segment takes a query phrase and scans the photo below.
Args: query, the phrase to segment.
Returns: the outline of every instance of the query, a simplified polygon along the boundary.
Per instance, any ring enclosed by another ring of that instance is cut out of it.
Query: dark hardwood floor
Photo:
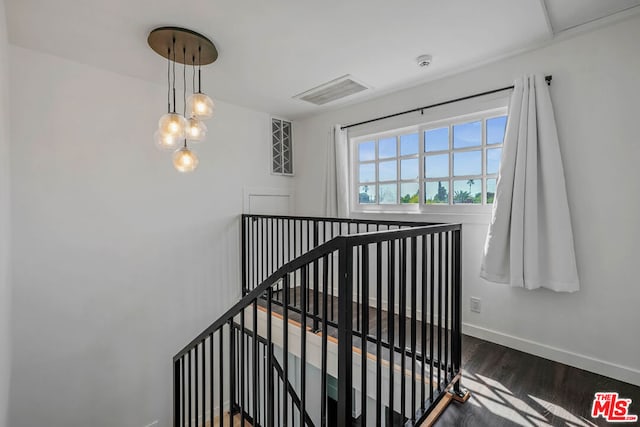
[[[455,426],[493,427],[506,426],[564,426],[569,427],[603,425],[640,425],[640,423],[608,423],[602,418],[592,419],[590,415],[594,393],[601,391],[617,391],[621,398],[631,398],[630,414],[640,415],[640,388],[632,385],[485,341],[468,336],[463,336],[463,386],[471,391],[471,398],[464,404],[452,402],[436,423],[436,427]]]

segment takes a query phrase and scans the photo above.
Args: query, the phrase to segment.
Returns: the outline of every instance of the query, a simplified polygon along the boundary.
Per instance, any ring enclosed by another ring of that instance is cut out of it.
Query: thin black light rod
[[[343,126],[340,128],[343,130],[362,125],[378,121],[424,110],[462,101],[478,97],[513,89],[514,89],[514,85],[509,86],[462,97],[425,106],[392,114],[356,123]],[[545,78],[545,80],[549,86],[551,84],[552,76],[548,74]]]

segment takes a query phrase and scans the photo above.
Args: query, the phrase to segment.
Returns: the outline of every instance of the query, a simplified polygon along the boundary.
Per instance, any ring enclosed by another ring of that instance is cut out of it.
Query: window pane
[[[502,149],[500,148],[496,148],[492,149],[487,149],[487,157],[486,174],[493,174],[498,173],[499,169]]]
[[[441,154],[439,155],[425,156],[425,177],[429,178],[448,177],[449,175],[449,154]]]
[[[454,204],[482,204],[482,178],[476,178],[478,179],[458,180],[454,181],[454,189],[453,200]]]
[[[478,146],[482,144],[481,123],[480,121],[467,123],[453,126],[453,147],[454,149]]]
[[[396,140],[395,136],[390,138],[387,138],[379,140],[378,145],[378,154],[379,158],[388,158],[397,156],[396,144]]]
[[[401,156],[414,155],[418,153],[419,136],[416,132],[415,134],[404,135],[400,137],[400,152]]]
[[[487,204],[491,204],[493,203],[496,189],[496,183],[497,179],[491,178],[486,180],[486,186]]]
[[[375,141],[368,141],[367,142],[363,142],[358,145],[359,161],[364,161],[375,160]]]
[[[359,204],[371,204],[376,203],[376,185],[361,185],[359,188]]]
[[[397,204],[397,184],[393,183],[394,184],[383,184],[379,185],[379,204]]]
[[[447,127],[425,131],[425,151],[428,152],[434,151],[449,150],[449,128]]]
[[[477,150],[478,151],[454,152],[453,164],[454,170],[454,176],[480,175],[482,170],[481,165],[481,151]]]
[[[401,194],[400,203],[406,203],[417,204],[419,201],[419,185],[416,181],[415,183],[401,183]]]
[[[486,122],[487,144],[499,144],[503,143],[507,120],[507,116],[500,117],[489,119]]]
[[[401,160],[401,180],[409,180],[418,179],[419,169],[419,159],[415,158],[413,159],[405,159]]]
[[[437,182],[425,182],[425,204],[448,204],[449,185],[449,181],[439,181]]]
[[[397,180],[397,160],[391,161],[379,162],[379,181],[386,181]]]
[[[360,164],[359,171],[359,182],[371,182],[375,181],[375,164],[373,163],[370,163],[366,164]]]

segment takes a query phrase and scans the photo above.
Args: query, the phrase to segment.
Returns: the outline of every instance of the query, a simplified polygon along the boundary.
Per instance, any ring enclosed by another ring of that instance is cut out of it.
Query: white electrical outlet
[[[481,313],[481,299],[476,297],[471,297],[470,300],[470,311],[473,312],[477,313]]]

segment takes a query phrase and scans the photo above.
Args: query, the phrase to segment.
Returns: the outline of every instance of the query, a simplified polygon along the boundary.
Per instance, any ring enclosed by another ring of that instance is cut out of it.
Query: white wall
[[[9,92],[8,48],[4,0],[0,0],[0,427],[7,427],[7,418],[10,366],[11,341],[10,336],[10,315],[11,307],[10,284],[10,191],[9,146],[9,110],[8,106]]]
[[[164,87],[16,47],[11,49],[12,141],[20,141],[11,150],[14,230],[13,369],[10,405],[11,427],[127,426],[142,427],[159,419],[159,427],[170,425],[172,386],[172,356],[239,298],[239,215],[242,211],[244,187],[285,188],[292,185],[292,179],[269,175],[270,116],[218,101],[216,115],[209,123],[209,139],[198,147],[200,166],[192,175],[183,175],[173,170],[169,154],[156,151],[151,138],[166,104]]]
[[[483,281],[478,276],[482,247],[488,223],[488,217],[463,225],[463,319],[465,332],[539,355],[640,385],[640,343],[637,339],[637,326],[640,321],[640,290],[637,279],[637,255],[640,251],[640,182],[636,173],[640,150],[637,128],[640,93],[640,57],[637,43],[640,38],[640,16],[559,42],[548,46],[444,79],[382,97],[372,101],[298,121],[295,126],[297,181],[297,214],[322,215],[324,168],[325,150],[331,125],[352,123],[419,106],[504,86],[520,75],[533,72],[553,74],[551,93],[554,103],[565,170],[582,289],[574,294],[558,294],[547,290],[525,291]],[[469,295],[482,298],[482,315],[469,312]]]

